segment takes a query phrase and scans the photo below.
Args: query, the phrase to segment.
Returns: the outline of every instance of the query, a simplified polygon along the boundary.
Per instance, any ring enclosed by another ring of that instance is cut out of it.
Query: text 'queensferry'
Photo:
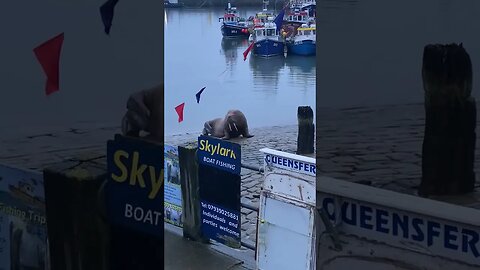
[[[267,164],[270,164],[290,170],[293,170],[303,172],[309,174],[316,175],[316,165],[314,164],[292,159],[285,157],[267,154],[266,156],[265,154],[265,160]]]
[[[433,246],[440,250],[448,250],[471,256],[477,260],[480,258],[480,234],[477,228],[451,222],[438,220],[428,217],[386,208],[356,201],[344,199],[337,207],[335,197],[329,197],[317,196],[317,200],[319,200],[328,217],[335,222],[341,221],[343,228],[355,228],[378,233],[378,239],[385,238],[381,234],[402,238],[406,241],[419,244],[429,248]],[[368,234],[372,236],[376,234]]]
[[[217,145],[211,144],[210,144],[208,140],[204,139],[200,141],[200,145],[199,150],[201,150],[209,153],[213,156],[214,154],[226,157],[233,159],[237,159],[234,151],[225,147],[222,147],[220,143],[215,144]]]

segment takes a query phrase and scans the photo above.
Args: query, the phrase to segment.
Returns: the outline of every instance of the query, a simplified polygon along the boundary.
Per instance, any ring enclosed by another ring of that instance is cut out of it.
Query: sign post
[[[202,233],[206,237],[217,241],[233,248],[241,248],[240,198],[241,170],[241,150],[240,145],[210,137],[204,136],[198,137],[198,150],[197,154],[199,166],[198,171],[199,175],[200,197],[202,225]]]
[[[315,159],[265,148],[260,150],[264,155],[265,177],[263,189],[260,196],[259,219],[257,230],[257,269],[315,269],[315,223],[316,195],[315,182],[316,170]]]

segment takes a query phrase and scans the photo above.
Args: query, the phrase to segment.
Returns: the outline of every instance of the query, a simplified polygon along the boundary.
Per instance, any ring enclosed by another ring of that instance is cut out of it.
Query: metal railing
[[[250,164],[246,164],[242,163],[240,167],[261,173],[265,172],[263,167]],[[257,220],[258,218],[259,207],[248,203],[242,202],[241,203],[241,207],[244,208],[257,212]],[[257,237],[256,237],[254,245],[249,244],[251,243],[243,242],[245,241],[241,240],[241,245],[246,248],[257,251],[256,250],[257,241]]]

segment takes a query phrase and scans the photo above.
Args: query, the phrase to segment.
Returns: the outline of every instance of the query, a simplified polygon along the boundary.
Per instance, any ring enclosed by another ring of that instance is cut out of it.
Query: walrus
[[[229,110],[224,118],[218,118],[205,122],[204,127],[202,134],[211,136],[227,140],[231,138],[236,138],[241,136],[245,138],[250,138],[255,136],[249,133],[247,121],[245,115],[241,111],[237,110]]]
[[[140,137],[140,133],[143,131],[149,133],[145,138],[161,143],[164,141],[164,85],[162,84],[157,86],[139,91],[131,94],[127,102],[127,111],[122,120],[122,132],[124,136]]]

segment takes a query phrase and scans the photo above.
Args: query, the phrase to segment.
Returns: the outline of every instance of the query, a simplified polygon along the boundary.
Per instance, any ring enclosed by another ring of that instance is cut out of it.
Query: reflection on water
[[[248,39],[224,39],[221,34],[218,18],[223,16],[224,9],[207,9],[203,10],[167,10],[168,24],[165,28],[165,57],[166,61],[165,78],[166,89],[165,104],[165,115],[166,135],[187,132],[201,132],[204,121],[223,116],[230,109],[234,108],[242,110],[248,118],[249,126],[254,127],[295,124],[298,106],[308,105],[315,109],[315,57],[275,57],[266,59],[248,55],[244,62],[243,52],[249,47]],[[184,121],[179,123],[174,107],[185,101]],[[257,9],[238,9],[240,16],[247,17],[256,13],[262,8],[260,4]],[[195,102],[195,94],[201,87],[206,87],[199,104]]]
[[[244,48],[248,47],[248,40],[246,39],[226,38],[222,38],[221,45],[221,52],[225,57],[225,61],[228,67],[229,66],[235,65],[238,55],[243,58],[243,54],[239,52],[239,48]]]
[[[280,80],[281,76],[279,75],[284,71],[285,61],[285,57],[281,57],[283,56],[268,58],[258,57],[251,55],[249,61],[249,65],[251,70],[253,81],[257,91],[261,90],[266,91],[273,91],[277,90]]]

